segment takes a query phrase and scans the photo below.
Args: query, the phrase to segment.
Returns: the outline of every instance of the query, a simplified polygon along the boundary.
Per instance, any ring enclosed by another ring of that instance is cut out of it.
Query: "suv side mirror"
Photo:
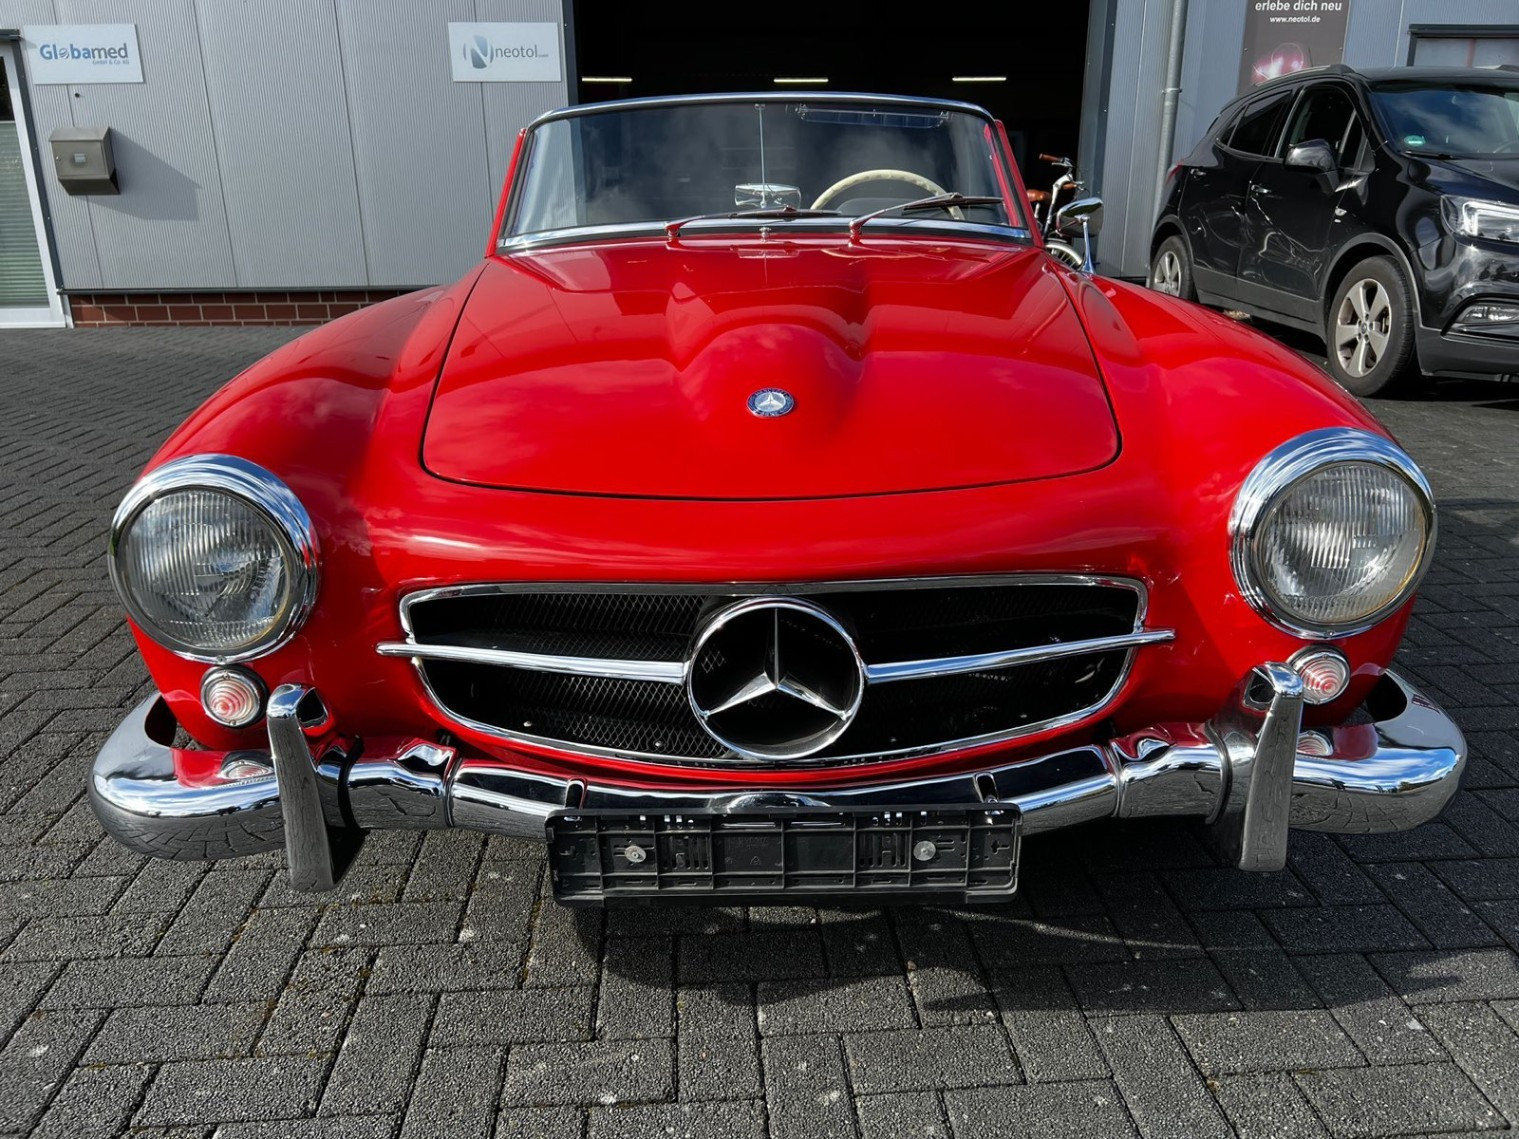
[[[1335,153],[1327,141],[1320,139],[1312,139],[1292,146],[1287,153],[1285,162],[1288,167],[1307,169],[1328,175],[1336,174],[1339,168]]]
[[[1055,223],[1057,232],[1066,237],[1073,237],[1085,234],[1095,235],[1101,231],[1103,204],[1100,198],[1089,197],[1073,200],[1057,211]]]

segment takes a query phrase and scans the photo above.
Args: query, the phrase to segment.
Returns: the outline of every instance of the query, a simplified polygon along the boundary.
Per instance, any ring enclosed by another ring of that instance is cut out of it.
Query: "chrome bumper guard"
[[[160,697],[149,697],[126,717],[95,760],[88,792],[105,830],[134,851],[160,857],[199,861],[286,847],[293,884],[304,890],[328,890],[341,878],[364,830],[459,827],[542,840],[549,814],[569,808],[722,813],[756,808],[999,803],[1018,807],[1025,836],[1105,817],[1194,816],[1209,822],[1227,860],[1245,870],[1270,871],[1285,865],[1288,828],[1363,834],[1409,829],[1435,817],[1456,791],[1467,755],[1464,738],[1448,716],[1394,673],[1384,674],[1357,718],[1343,726],[1302,731],[1303,684],[1292,668],[1271,662],[1250,672],[1226,707],[1207,724],[1171,724],[986,770],[910,781],[807,790],[657,791],[515,771],[496,762],[461,757],[451,748],[417,739],[387,755],[371,755],[337,737],[314,690],[285,685],[271,696],[268,721],[270,749],[225,753],[217,773],[188,786],[176,772],[173,717]]]

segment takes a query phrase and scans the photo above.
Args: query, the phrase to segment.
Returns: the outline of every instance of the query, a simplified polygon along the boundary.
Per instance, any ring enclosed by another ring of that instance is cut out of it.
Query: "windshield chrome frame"
[[[820,103],[866,105],[967,114],[995,129],[997,121],[986,109],[970,103],[935,98],[808,90],[722,93],[637,98],[568,106],[541,115],[528,125],[494,246],[497,254],[525,252],[537,248],[631,238],[664,237],[665,219],[608,225],[567,227],[515,235],[508,232],[514,223],[520,203],[520,185],[526,171],[535,134],[541,125],[588,115],[678,106],[768,103],[791,104]],[[957,237],[1029,245],[1036,244],[1028,225],[996,225],[942,218],[873,218],[865,235],[887,231],[898,237],[905,231],[926,236]],[[682,233],[691,237],[720,234],[743,235],[767,226],[770,240],[792,233],[818,237],[847,229],[849,217],[832,218],[780,219],[707,219],[687,224]],[[1004,153],[1000,138],[996,138],[993,159],[1008,166],[1006,173],[1012,179],[1012,155]],[[1003,208],[1025,215],[1017,202],[1005,202]]]

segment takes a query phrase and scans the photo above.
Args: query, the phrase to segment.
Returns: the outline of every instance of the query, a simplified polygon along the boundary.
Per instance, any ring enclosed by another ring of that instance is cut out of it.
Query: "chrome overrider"
[[[864,783],[799,792],[757,786],[740,791],[657,791],[523,772],[419,738],[377,755],[338,733],[316,690],[286,684],[271,694],[268,716],[269,749],[225,752],[214,772],[184,783],[176,773],[173,718],[161,697],[150,697],[131,712],[99,752],[89,782],[90,801],[108,833],[139,853],[193,861],[254,853],[285,845],[293,884],[308,891],[333,888],[367,829],[460,827],[543,840],[550,813],[573,808],[729,812],[762,807],[1000,803],[1018,807],[1025,835],[1108,817],[1193,816],[1211,824],[1221,850],[1239,868],[1266,872],[1284,866],[1289,827],[1349,834],[1409,829],[1435,816],[1456,791],[1466,759],[1465,739],[1449,717],[1396,674],[1386,673],[1350,724],[1302,730],[1303,685],[1286,664],[1267,663],[1248,673],[1224,708],[1205,724],[1163,724],[1101,743],[1070,748],[996,767],[908,782]]]

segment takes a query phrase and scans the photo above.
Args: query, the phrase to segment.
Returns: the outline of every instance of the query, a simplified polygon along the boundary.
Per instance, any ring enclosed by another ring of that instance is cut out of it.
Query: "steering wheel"
[[[941,195],[946,192],[943,188],[924,176],[908,171],[897,169],[871,169],[852,174],[834,183],[817,196],[810,208],[820,209],[843,192],[856,186],[873,181],[888,181],[905,182],[932,195]],[[963,212],[957,207],[950,207],[948,211],[955,220],[963,220]]]

